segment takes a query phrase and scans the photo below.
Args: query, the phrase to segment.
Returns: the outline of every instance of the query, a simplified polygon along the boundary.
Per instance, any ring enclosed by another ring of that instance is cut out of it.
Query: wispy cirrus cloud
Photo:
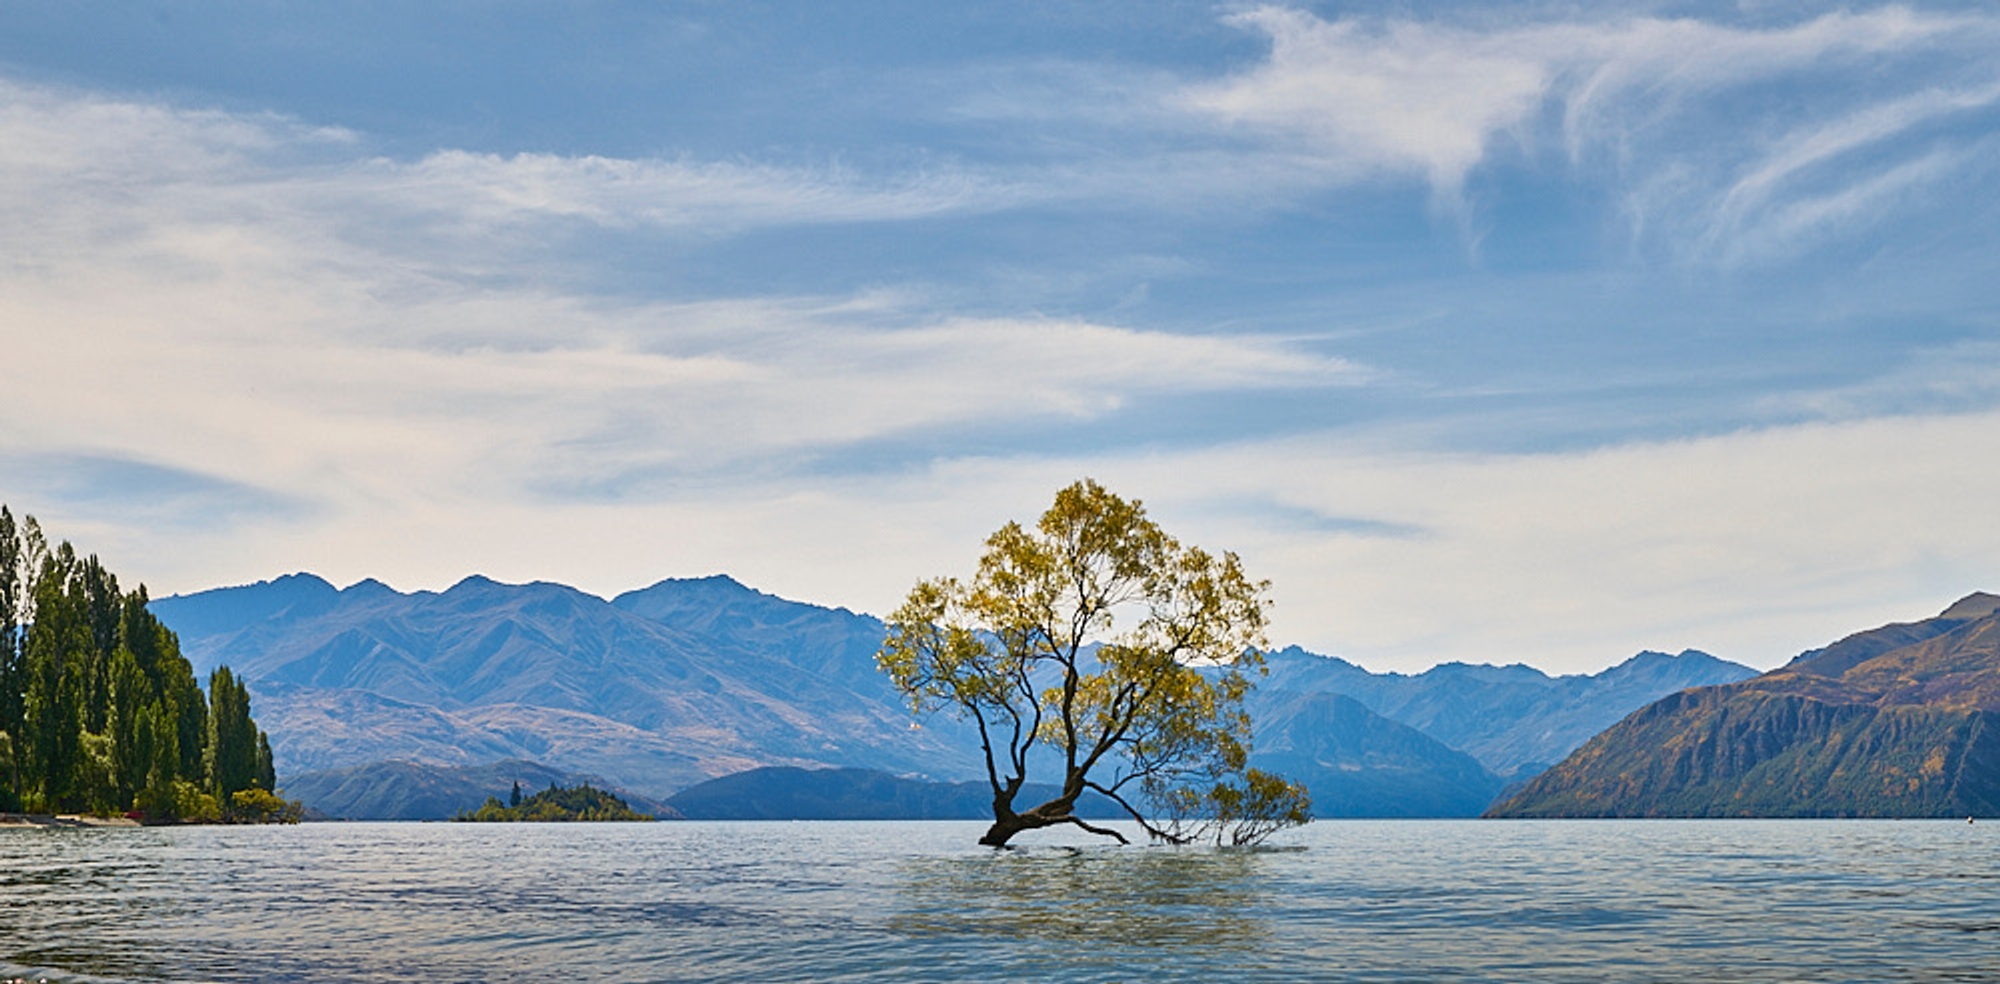
[[[2000,107],[2000,83],[1968,88],[1938,88],[1867,105],[1831,119],[1815,121],[1779,134],[1765,154],[1740,165],[1725,189],[1714,195],[1707,208],[1692,215],[1694,249],[1731,259],[1780,254],[1795,243],[1828,231],[1864,222],[1894,206],[1897,199],[1981,165],[1997,140],[1993,120],[1971,133],[1923,132],[1950,124],[1955,118],[1978,117]]]
[[[357,169],[356,180],[371,197],[393,189],[410,209],[443,212],[456,222],[504,224],[550,220],[573,220],[602,226],[668,229],[704,235],[722,235],[757,226],[894,221],[999,209],[1019,201],[1022,192],[964,171],[923,172],[885,178],[851,173],[837,166],[823,169],[787,168],[760,164],[681,160],[642,160],[546,154],[495,155],[444,149],[411,163],[374,159]]]
[[[620,159],[593,155],[489,154],[444,148],[409,161],[370,154],[365,136],[339,128],[313,126],[274,114],[198,110],[0,80],[0,174],[7,179],[0,195],[16,219],[10,229],[21,238],[62,219],[111,224],[146,214],[199,222],[203,217],[312,220],[319,229],[376,238],[365,245],[385,250],[401,242],[411,253],[437,244],[435,239],[407,242],[412,233],[430,233],[464,245],[491,231],[567,222],[694,236],[725,235],[759,227],[887,221],[994,210],[1014,204],[1020,192],[970,172],[936,167],[894,174],[858,173],[835,164],[819,167],[681,159]],[[301,223],[288,230],[289,235],[311,234]]]
[[[1989,337],[1918,348],[1865,382],[1769,397],[1762,401],[1762,409],[1777,418],[1808,419],[1849,422],[1874,418],[1969,414],[2000,406],[2000,342],[1990,338],[1990,331],[2000,328],[2000,317],[1989,315]]]
[[[1315,156],[1321,182],[1332,185],[1406,176],[1426,181],[1438,198],[1458,209],[1473,177],[1508,163],[1521,166],[1554,147],[1583,178],[1615,189],[1641,235],[1665,235],[1670,252],[1690,262],[1735,264],[1784,255],[1864,226],[1889,204],[1977,164],[1977,148],[1997,131],[1992,109],[2000,103],[2000,17],[1922,12],[1902,7],[1831,13],[1789,26],[1739,26],[1703,20],[1624,17],[1520,24],[1357,18],[1328,21],[1296,8],[1260,7],[1232,16],[1232,23],[1270,38],[1270,56],[1250,68],[1184,89],[1175,97],[1191,112],[1263,139],[1279,154]],[[1906,139],[1925,127],[1935,131],[1927,141]]]

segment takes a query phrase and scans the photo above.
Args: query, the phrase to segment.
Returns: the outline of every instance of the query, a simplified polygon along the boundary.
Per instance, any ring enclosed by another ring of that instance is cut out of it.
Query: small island
[[[452,820],[460,822],[553,822],[654,821],[653,816],[636,812],[620,797],[585,783],[572,787],[552,786],[523,799],[517,782],[510,796],[510,805],[503,805],[497,796],[491,796],[476,810],[459,812]]]

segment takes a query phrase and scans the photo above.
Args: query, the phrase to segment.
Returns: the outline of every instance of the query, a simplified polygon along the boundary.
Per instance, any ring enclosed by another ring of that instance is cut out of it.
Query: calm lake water
[[[322,824],[297,827],[0,831],[0,975],[67,981],[930,981],[987,980],[2000,981],[2000,823],[1857,821],[1333,821],[1281,836],[1277,848],[1235,851],[1101,847],[1080,834],[1031,837],[1012,853],[976,848],[977,823],[682,823],[580,825]]]

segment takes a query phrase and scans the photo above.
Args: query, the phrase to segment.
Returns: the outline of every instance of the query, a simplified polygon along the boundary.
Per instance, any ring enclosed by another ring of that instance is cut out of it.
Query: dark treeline
[[[0,505],[0,811],[109,814],[140,813],[149,823],[296,819],[296,808],[277,798],[269,743],[250,716],[248,692],[226,667],[215,670],[205,696],[174,635],[148,611],[144,586],[126,594],[95,556],[80,557],[67,541],[50,550],[33,516],[16,517]]]

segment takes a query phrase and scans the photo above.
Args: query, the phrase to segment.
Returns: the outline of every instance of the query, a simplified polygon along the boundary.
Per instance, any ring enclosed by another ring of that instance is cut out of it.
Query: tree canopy
[[[137,812],[150,821],[296,819],[297,809],[277,799],[268,740],[250,717],[248,693],[226,668],[217,669],[205,696],[174,635],[149,612],[145,587],[126,593],[95,556],[81,557],[67,541],[51,549],[33,517],[17,518],[0,504],[0,810],[110,814]]]
[[[1019,832],[1066,823],[1126,842],[1120,832],[1076,817],[1074,803],[1088,790],[1117,802],[1152,838],[1175,843],[1212,839],[1218,843],[1247,845],[1310,817],[1304,788],[1247,766],[1252,726],[1243,701],[1262,666],[1268,583],[1250,580],[1234,553],[1214,554],[1179,543],[1146,517],[1140,501],[1127,502],[1088,478],[1064,489],[1032,529],[1010,522],[989,537],[977,571],[968,582],[948,577],[919,582],[892,618],[878,661],[920,714],[945,709],[975,723],[983,750],[995,819],[980,843],[1002,847]],[[1059,794],[1030,808],[1015,803],[1035,767],[1060,773]]]

